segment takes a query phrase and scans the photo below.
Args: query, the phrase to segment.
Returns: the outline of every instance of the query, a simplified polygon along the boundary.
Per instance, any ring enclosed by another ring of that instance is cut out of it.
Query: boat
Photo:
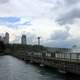
[[[41,63],[40,66],[41,67],[43,67],[45,65]]]
[[[65,74],[66,74],[66,71],[60,70],[59,71],[60,73]]]

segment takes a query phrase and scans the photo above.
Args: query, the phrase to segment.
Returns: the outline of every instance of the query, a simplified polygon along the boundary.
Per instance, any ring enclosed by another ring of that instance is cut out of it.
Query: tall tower
[[[4,39],[4,43],[7,44],[9,43],[9,33],[7,32],[6,31]]]
[[[25,45],[26,43],[27,45],[26,40],[26,35],[22,35],[21,42],[21,43]]]
[[[38,45],[40,45],[40,37],[38,37]]]

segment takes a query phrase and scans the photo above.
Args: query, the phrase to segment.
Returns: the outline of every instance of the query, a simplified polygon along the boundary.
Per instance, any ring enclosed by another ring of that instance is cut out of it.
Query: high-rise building
[[[7,32],[6,31],[5,36],[3,39],[5,44],[8,44],[9,42],[9,33]]]
[[[9,34],[10,33],[6,32],[4,37],[0,36],[0,41],[3,41],[5,43],[3,44],[8,44],[9,42]]]
[[[2,36],[0,36],[0,41],[2,41]]]
[[[26,35],[22,35],[21,42],[23,44],[27,44],[26,41]]]

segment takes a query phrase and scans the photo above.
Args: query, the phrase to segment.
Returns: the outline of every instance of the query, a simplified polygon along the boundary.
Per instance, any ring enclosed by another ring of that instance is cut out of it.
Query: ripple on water
[[[16,57],[8,56],[4,56],[0,57],[0,80],[65,80],[66,79],[67,80],[67,78],[66,78],[62,75],[53,70],[46,68],[48,69],[37,67],[39,66],[30,65],[32,64],[27,64],[24,62],[20,60],[15,58]]]

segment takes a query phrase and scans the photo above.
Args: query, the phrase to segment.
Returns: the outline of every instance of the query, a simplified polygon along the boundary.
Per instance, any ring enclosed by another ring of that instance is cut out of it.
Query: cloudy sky
[[[72,47],[72,45],[79,45],[80,43],[80,0],[0,0],[0,34],[3,35],[4,35],[5,32],[9,32],[10,34],[10,42],[13,43],[20,43],[20,39],[22,34],[25,34],[27,37],[27,43],[32,44],[37,44],[37,37],[40,36],[41,38],[41,44],[46,46],[55,47]]]

